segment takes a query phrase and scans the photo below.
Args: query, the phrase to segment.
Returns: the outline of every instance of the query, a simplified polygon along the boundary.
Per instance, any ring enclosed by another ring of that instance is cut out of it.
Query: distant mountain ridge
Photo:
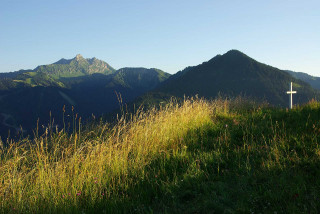
[[[171,75],[158,69],[134,68],[124,68],[116,70],[107,63],[96,58],[85,59],[80,54],[72,59],[62,59],[52,64],[39,66],[32,70],[23,70],[6,74],[0,75],[0,135],[5,135],[9,127],[14,133],[20,125],[26,130],[30,132],[35,126],[38,118],[40,118],[39,124],[47,124],[49,120],[49,112],[57,125],[61,126],[62,118],[62,109],[64,104],[70,116],[71,105],[75,107],[75,112],[84,119],[88,118],[93,114],[98,117],[119,107],[119,102],[116,94],[120,94],[124,103],[132,101],[133,99],[154,88],[169,77]]]
[[[306,73],[300,72],[296,72],[288,70],[284,70],[294,77],[308,83],[314,88],[318,90],[320,90],[320,77],[313,76]]]
[[[95,58],[87,59],[83,58],[79,53],[77,56],[72,59],[62,59],[52,64],[39,66],[32,70],[22,70],[15,72],[6,73],[0,74],[0,90],[11,89],[9,88],[20,87],[48,86],[67,87],[65,84],[66,83],[66,78],[85,76],[97,73],[106,75],[110,74],[115,73],[116,70],[104,61]],[[64,82],[60,81],[64,77]]]
[[[61,59],[53,64],[47,65],[38,66],[35,70],[37,72],[46,72],[59,78],[60,77],[71,77],[82,76],[88,74],[98,73],[105,74],[110,74],[115,72],[116,70],[113,68],[107,63],[103,61],[96,58],[87,59],[83,58],[79,53],[78,55],[72,59],[68,60],[64,59]]]

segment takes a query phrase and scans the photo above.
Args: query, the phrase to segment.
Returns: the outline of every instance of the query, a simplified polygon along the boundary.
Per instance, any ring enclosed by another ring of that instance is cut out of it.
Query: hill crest
[[[288,98],[285,92],[288,90],[290,82],[294,82],[294,86],[298,91],[295,101],[298,103],[304,103],[313,98],[319,96],[319,92],[315,90],[308,84],[301,80],[295,78],[286,72],[277,68],[261,63],[241,52],[237,50],[231,50],[222,55],[218,55],[207,61],[196,66],[188,67],[172,76],[165,82],[155,89],[156,93],[168,94],[179,97],[200,95],[198,96],[212,99],[216,97],[220,94],[233,97],[240,95],[244,95],[259,100],[265,100],[274,105],[286,106]]]

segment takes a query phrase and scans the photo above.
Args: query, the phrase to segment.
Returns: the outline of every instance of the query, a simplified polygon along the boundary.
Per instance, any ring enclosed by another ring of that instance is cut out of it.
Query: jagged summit
[[[70,59],[61,58],[60,60],[52,64],[69,64],[74,61],[85,61],[92,60],[90,59],[85,59],[81,54],[77,54],[74,58]],[[96,59],[95,57],[93,58],[92,59]]]
[[[108,74],[115,72],[115,69],[112,67],[107,63],[94,57],[92,58],[84,58],[81,54],[77,54],[74,58],[70,59],[65,59],[63,58],[52,64],[39,66],[33,71],[40,72],[55,75],[55,77],[76,77],[95,73]]]
[[[103,63],[107,64],[107,63],[103,61],[96,58],[97,57],[89,58],[84,58],[81,54],[77,54],[74,58],[70,59],[61,58],[60,60],[52,64],[70,64],[72,62],[77,62],[81,61],[89,63],[90,65],[96,63]]]
[[[81,54],[77,54],[74,58],[70,59],[61,58],[61,59],[54,63],[52,64],[56,64],[59,65],[57,64],[64,65],[69,64],[73,61],[79,61],[84,59],[82,55]]]
[[[77,54],[75,58],[73,59],[77,60],[81,60],[84,59],[82,55],[81,54]]]

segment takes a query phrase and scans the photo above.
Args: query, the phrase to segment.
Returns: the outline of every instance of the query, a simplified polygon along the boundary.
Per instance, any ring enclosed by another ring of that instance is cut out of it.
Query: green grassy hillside
[[[92,124],[84,128],[75,115],[72,134],[68,134],[62,129],[53,129],[48,126],[46,133],[41,136],[36,136],[35,140],[23,139],[17,142],[7,142],[8,146],[4,147],[2,142],[0,153],[0,208],[3,213],[160,213],[320,213],[319,197],[320,193],[320,103],[315,102],[290,110],[259,105],[240,98],[234,100],[217,100],[209,102],[204,100],[190,99],[180,103],[172,101],[167,105],[147,112],[138,111],[134,116],[128,114],[118,118],[118,122],[113,126],[104,123]]]

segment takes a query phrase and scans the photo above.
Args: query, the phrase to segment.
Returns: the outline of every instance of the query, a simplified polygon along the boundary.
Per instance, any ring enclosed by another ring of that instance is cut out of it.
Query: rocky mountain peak
[[[77,54],[75,58],[77,60],[79,60],[84,59],[81,54]]]

